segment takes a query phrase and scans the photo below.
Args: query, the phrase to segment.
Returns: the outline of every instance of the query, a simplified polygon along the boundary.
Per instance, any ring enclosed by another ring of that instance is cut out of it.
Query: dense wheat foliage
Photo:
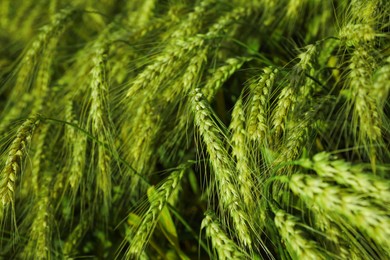
[[[113,0],[0,0],[0,259],[7,259],[370,259],[390,259],[390,1],[384,0]]]

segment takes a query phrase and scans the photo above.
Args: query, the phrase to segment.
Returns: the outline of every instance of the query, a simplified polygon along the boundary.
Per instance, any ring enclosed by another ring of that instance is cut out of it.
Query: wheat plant
[[[390,2],[385,0],[249,0],[245,1],[233,0],[40,0],[34,1],[0,0],[0,259],[351,259],[390,259]]]

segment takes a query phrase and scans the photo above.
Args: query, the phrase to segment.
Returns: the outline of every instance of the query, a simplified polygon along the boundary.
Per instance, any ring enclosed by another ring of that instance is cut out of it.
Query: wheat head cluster
[[[0,259],[282,259],[347,259],[390,259],[390,0],[204,0],[0,0]]]

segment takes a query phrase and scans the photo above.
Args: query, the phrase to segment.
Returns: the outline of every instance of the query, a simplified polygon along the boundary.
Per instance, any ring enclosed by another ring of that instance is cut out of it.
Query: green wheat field
[[[390,2],[385,0],[16,0],[0,0],[0,259],[166,259],[255,259],[308,260],[316,259],[377,260],[390,258]]]

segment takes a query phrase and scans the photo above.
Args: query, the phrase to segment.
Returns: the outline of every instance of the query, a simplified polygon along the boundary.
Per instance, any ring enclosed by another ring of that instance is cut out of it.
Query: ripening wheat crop
[[[142,0],[0,0],[0,259],[298,259],[390,259],[390,0]]]

